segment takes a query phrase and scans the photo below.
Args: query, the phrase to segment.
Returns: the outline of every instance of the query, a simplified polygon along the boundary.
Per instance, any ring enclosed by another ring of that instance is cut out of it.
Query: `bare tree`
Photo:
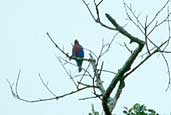
[[[78,74],[77,76],[73,76],[65,65],[69,64],[73,66],[77,66],[75,64],[70,62],[69,59],[75,60],[80,58],[71,56],[63,49],[59,47],[57,43],[56,43],[48,32],[47,33],[48,37],[55,46],[62,54],[66,56],[66,59],[61,57],[57,57],[62,66],[69,77],[72,81],[75,86],[75,89],[67,93],[60,95],[56,95],[47,85],[42,78],[40,74],[39,75],[41,81],[44,86],[49,92],[53,96],[45,99],[26,100],[28,99],[23,98],[19,95],[18,88],[19,80],[21,70],[18,74],[17,80],[13,85],[8,81],[11,91],[14,97],[20,100],[33,103],[33,102],[37,102],[53,100],[57,100],[64,97],[89,89],[93,91],[93,96],[83,98],[80,100],[84,100],[94,98],[98,98],[102,103],[103,109],[106,115],[112,115],[112,112],[114,109],[125,85],[125,79],[133,73],[140,67],[148,60],[157,53],[161,55],[164,60],[168,74],[168,85],[166,89],[167,91],[169,88],[171,83],[171,79],[169,63],[166,57],[166,55],[171,53],[169,50],[169,45],[171,37],[170,22],[171,22],[170,17],[171,13],[169,5],[170,1],[171,0],[167,0],[165,4],[157,11],[155,15],[150,21],[149,16],[144,17],[146,18],[143,24],[139,19],[140,15],[135,13],[133,8],[124,1],[123,2],[124,7],[126,15],[130,23],[134,25],[140,31],[143,36],[139,38],[133,35],[125,29],[126,25],[121,26],[111,15],[107,13],[105,14],[106,18],[110,21],[112,25],[108,25],[104,23],[101,19],[99,6],[105,1],[103,0],[97,1],[93,0],[93,4],[95,7],[95,9],[89,7],[89,3],[83,0],[82,1],[88,10],[88,11],[95,22],[108,30],[115,31],[115,34],[112,40],[107,43],[102,42],[102,44],[99,55],[94,53],[94,52],[90,50],[85,48],[89,53],[89,58],[82,59],[83,61],[88,63],[87,67],[83,68],[83,74]],[[123,67],[119,68],[117,72],[110,71],[105,69],[103,65],[104,65],[105,60],[101,60],[103,56],[110,51],[112,43],[118,34],[120,34],[124,36],[130,40],[130,42],[123,45],[126,50],[130,52],[130,56],[124,62]],[[167,38],[163,38],[162,37],[163,41],[159,43],[155,43],[150,36],[155,30],[161,27],[161,25],[165,25],[166,29],[168,30],[166,34],[167,34]],[[106,73],[109,73],[113,75],[113,79],[110,81],[109,85],[104,87],[103,80],[102,80]],[[129,48],[128,44],[132,44],[136,42],[137,46],[133,51]],[[166,12],[166,15],[160,21],[158,18],[161,13]],[[84,83],[83,80],[85,76],[89,78],[90,83]],[[135,60],[140,57],[141,57],[139,62],[135,64]],[[80,77],[80,80],[75,80],[75,77]],[[92,10],[95,10],[95,14],[94,14]],[[111,95],[114,94],[114,96]]]

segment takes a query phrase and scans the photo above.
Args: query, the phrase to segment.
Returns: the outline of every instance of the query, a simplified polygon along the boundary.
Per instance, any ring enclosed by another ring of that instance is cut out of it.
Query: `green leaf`
[[[135,103],[137,104],[134,104],[132,108],[129,109],[126,107],[123,108],[127,109],[123,111],[124,114],[129,115],[159,115],[155,110],[151,109],[146,109],[148,108],[144,105],[140,105],[139,103]]]
[[[135,113],[139,113],[140,111],[140,106],[141,108],[140,104],[136,103],[133,107],[133,111],[134,109]]]
[[[148,111],[152,113],[156,113],[155,110],[152,109],[148,109]]]
[[[128,113],[125,109],[123,112],[124,114],[128,114]]]

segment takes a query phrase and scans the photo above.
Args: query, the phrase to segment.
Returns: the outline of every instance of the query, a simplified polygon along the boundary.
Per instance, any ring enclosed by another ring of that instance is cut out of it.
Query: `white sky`
[[[38,75],[40,73],[44,79],[49,82],[49,87],[51,87],[57,95],[61,94],[68,91],[73,88],[73,84],[66,74],[58,61],[55,57],[63,55],[58,51],[55,48],[46,36],[46,32],[49,32],[56,42],[68,52],[71,53],[71,45],[76,37],[83,46],[90,49],[98,54],[101,44],[101,40],[103,39],[107,42],[112,39],[113,33],[96,24],[91,17],[81,0],[59,0],[61,1],[53,0],[0,0],[0,12],[1,16],[0,21],[0,32],[1,30],[0,39],[0,89],[1,93],[0,98],[0,114],[3,115],[55,115],[60,114],[87,115],[91,108],[91,104],[95,104],[95,108],[101,112],[101,103],[96,100],[78,101],[78,99],[87,96],[87,92],[80,94],[67,97],[57,101],[53,101],[30,104],[14,99],[11,94],[6,80],[15,81],[20,68],[21,70],[21,81],[19,85],[19,91],[22,96],[28,99],[36,99],[50,96],[39,80]],[[168,79],[166,68],[161,57],[156,55],[147,62],[144,66],[140,68],[126,80],[126,86],[119,100],[114,113],[118,114],[122,113],[123,106],[129,107],[136,103],[144,104],[148,107],[156,110],[161,114],[168,115],[171,111],[171,103],[170,99],[171,95],[171,90],[165,93],[165,88],[167,87]],[[122,43],[125,41],[129,41],[124,37],[119,35],[112,46],[112,50],[104,57],[105,67],[108,69],[117,71],[117,70],[124,62],[128,55],[128,51],[126,54],[124,48],[119,46],[117,42]],[[127,23],[122,1],[104,0],[104,4],[100,7],[102,10],[102,18],[105,23],[110,24],[105,18],[104,13],[108,12],[122,25]],[[142,12],[142,20],[144,20],[146,15],[148,15],[149,19],[153,16],[157,9],[161,7],[165,0],[140,0],[142,1],[128,0],[138,12]],[[152,36],[157,41],[166,35],[165,31],[158,30]],[[136,28],[128,25],[127,29],[137,37],[142,37],[136,29]],[[77,72],[77,69],[68,68],[74,73]],[[112,76],[105,76],[104,80],[111,79]],[[168,58],[171,64],[171,57]]]

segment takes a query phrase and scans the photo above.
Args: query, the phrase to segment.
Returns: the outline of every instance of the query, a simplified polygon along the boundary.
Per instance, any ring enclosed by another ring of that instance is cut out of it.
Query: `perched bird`
[[[80,45],[78,40],[75,40],[74,43],[74,45],[72,49],[72,56],[75,56],[77,58],[75,59],[78,67],[78,71],[81,72],[82,68],[80,67],[82,67],[83,59],[81,58],[84,58],[84,51],[82,46]]]

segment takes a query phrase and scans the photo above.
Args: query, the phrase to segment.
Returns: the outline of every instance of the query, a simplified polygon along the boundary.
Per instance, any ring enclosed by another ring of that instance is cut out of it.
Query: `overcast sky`
[[[0,39],[0,109],[0,115],[56,115],[61,114],[65,115],[69,114],[74,115],[88,115],[91,109],[91,104],[95,104],[95,108],[101,113],[101,103],[97,100],[93,100],[79,101],[78,99],[88,96],[89,92],[84,92],[77,95],[70,96],[57,101],[53,101],[36,103],[28,103],[20,101],[12,97],[8,84],[5,79],[9,79],[12,82],[16,80],[19,69],[21,69],[21,77],[19,87],[19,91],[22,97],[30,100],[35,99],[51,97],[51,96],[42,85],[39,79],[38,74],[40,73],[45,81],[48,81],[50,88],[58,95],[67,92],[74,88],[72,81],[69,78],[56,58],[56,56],[62,56],[62,53],[55,48],[46,35],[46,32],[49,32],[59,46],[64,47],[65,51],[71,54],[72,44],[75,39],[78,39],[83,47],[90,49],[96,53],[98,53],[101,46],[102,38],[106,43],[113,38],[114,32],[103,28],[95,23],[81,0],[4,0],[0,0],[0,12],[1,16],[0,21],[0,32],[1,30]],[[126,85],[115,109],[113,113],[118,114],[122,113],[123,107],[125,106],[129,107],[136,103],[144,104],[148,107],[157,110],[160,114],[167,115],[171,112],[171,90],[165,91],[168,81],[168,74],[163,60],[160,55],[156,55],[145,63],[143,67],[140,68],[126,80]],[[109,53],[103,58],[106,69],[116,71],[120,68],[130,54],[124,48],[119,45],[129,41],[126,38],[120,35],[116,39],[113,44]],[[124,25],[128,23],[124,10],[122,0],[104,0],[104,4],[100,7],[102,20],[106,23],[110,25],[104,14],[109,13],[114,18],[115,18],[120,25]],[[147,14],[150,20],[160,7],[164,4],[166,0],[143,0],[139,1],[131,0],[125,0],[133,6],[137,13],[141,13],[140,20],[144,20]],[[156,42],[167,36],[164,29],[156,31],[152,36]],[[140,38],[143,37],[136,29],[137,28],[128,24],[127,28],[129,32]],[[77,73],[77,68],[72,67],[68,66],[72,73]],[[111,79],[112,75],[106,75],[104,79]],[[171,59],[168,55],[168,60],[171,65]],[[88,58],[88,52],[84,55]],[[82,67],[86,67],[86,63],[84,63]]]

